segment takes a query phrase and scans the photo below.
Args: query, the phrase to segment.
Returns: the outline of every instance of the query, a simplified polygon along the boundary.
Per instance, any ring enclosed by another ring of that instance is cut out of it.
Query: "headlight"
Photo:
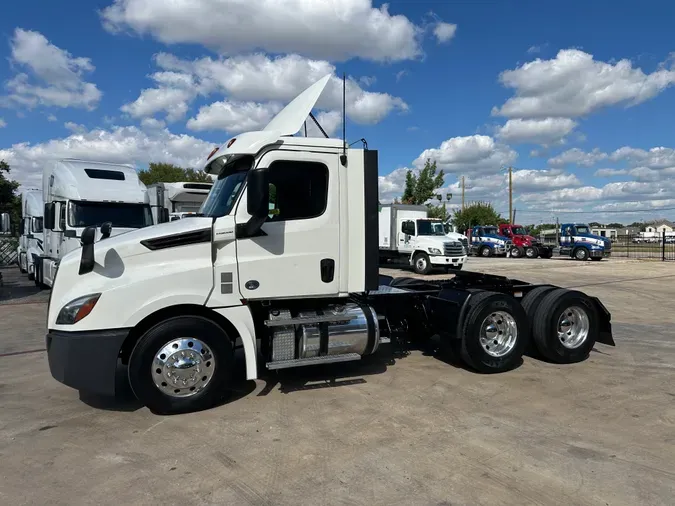
[[[64,306],[59,313],[56,320],[56,324],[63,325],[68,325],[76,323],[88,315],[94,308],[101,294],[97,293],[83,296],[73,300]]]
[[[442,253],[440,249],[434,248],[428,248],[429,253],[436,255],[441,255]]]

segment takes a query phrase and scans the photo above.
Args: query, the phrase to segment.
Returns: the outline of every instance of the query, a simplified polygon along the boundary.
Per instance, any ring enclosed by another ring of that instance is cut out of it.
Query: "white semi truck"
[[[44,252],[35,259],[35,283],[40,287],[51,287],[60,261],[69,253],[80,248],[82,233],[88,227],[96,227],[98,231],[95,240],[107,238],[110,233],[105,227],[100,231],[101,225],[108,223],[112,225],[112,235],[117,235],[153,224],[147,190],[133,166],[83,160],[63,159],[48,163],[43,172],[44,228]],[[107,265],[120,265],[116,258],[108,257]]]
[[[204,165],[207,172],[219,175],[198,216],[133,231],[95,243],[96,230],[93,225],[82,230],[82,248],[62,258],[49,302],[46,341],[50,371],[55,379],[76,389],[113,396],[119,363],[126,365],[130,387],[141,402],[157,413],[187,412],[214,406],[230,389],[237,342],[244,350],[246,377],[252,381],[268,370],[352,361],[377,352],[381,343],[438,338],[456,347],[464,361],[479,372],[502,372],[517,366],[529,340],[546,359],[559,363],[582,362],[597,342],[614,345],[609,313],[598,299],[580,292],[547,285],[539,286],[503,277],[460,271],[449,279],[433,280],[380,276],[378,265],[378,151],[348,148],[343,139],[295,137],[329,80],[327,75],[293,100],[261,131],[242,133],[211,152]]]
[[[22,273],[27,273],[30,280],[34,279],[35,271],[35,259],[40,257],[44,251],[43,224],[43,212],[44,208],[42,196],[42,191],[35,189],[30,189],[23,192],[21,198],[21,208],[22,216],[19,227],[20,231],[19,244],[17,251],[17,262]]]
[[[153,218],[153,222],[156,224],[183,218],[192,214],[196,214],[205,200],[213,184],[209,182],[174,182],[172,183],[159,183],[148,185],[148,192]]]
[[[434,267],[447,269],[445,271],[461,270],[467,258],[468,239],[463,235],[452,232],[446,232],[443,220],[429,218],[427,206],[422,205],[384,204],[380,206],[379,219],[379,248],[380,262],[403,260],[419,274],[428,274]]]

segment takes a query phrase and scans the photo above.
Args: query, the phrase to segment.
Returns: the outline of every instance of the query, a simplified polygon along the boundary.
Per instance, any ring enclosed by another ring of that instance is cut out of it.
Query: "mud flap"
[[[596,341],[597,342],[611,346],[616,346],[612,333],[611,318],[611,314],[597,297],[588,297],[594,302],[599,320],[599,332]]]

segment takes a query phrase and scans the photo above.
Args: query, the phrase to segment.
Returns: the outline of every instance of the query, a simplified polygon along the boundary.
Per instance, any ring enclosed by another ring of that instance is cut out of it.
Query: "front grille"
[[[453,241],[454,242],[444,242],[444,252],[445,256],[460,256],[464,255],[464,250],[461,242],[457,242]]]

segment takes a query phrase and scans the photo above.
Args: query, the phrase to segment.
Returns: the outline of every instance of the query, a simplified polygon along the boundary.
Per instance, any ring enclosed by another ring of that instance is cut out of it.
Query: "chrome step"
[[[285,319],[271,320],[265,320],[266,327],[295,325],[304,324],[313,324],[327,322],[347,322],[356,318],[356,315],[320,315],[322,316],[302,317],[298,317]]]
[[[286,360],[267,363],[267,368],[271,370],[313,365],[360,360],[361,356],[356,353],[348,353],[350,354],[334,355],[330,355],[300,359]]]

